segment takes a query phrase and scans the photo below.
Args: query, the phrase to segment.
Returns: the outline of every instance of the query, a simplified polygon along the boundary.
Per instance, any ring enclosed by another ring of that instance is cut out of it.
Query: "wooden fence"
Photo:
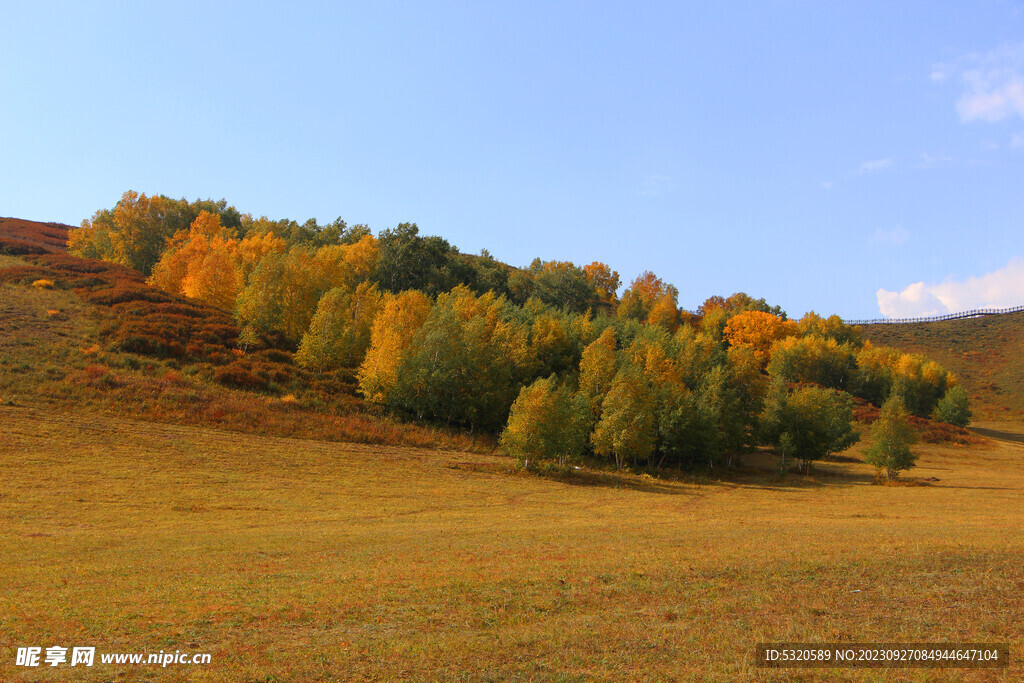
[[[920,323],[980,317],[989,315],[1011,313],[1024,311],[1024,305],[1007,308],[997,308],[975,309],[961,312],[929,317],[905,318],[885,318],[843,321],[848,325],[894,324],[903,323]]]

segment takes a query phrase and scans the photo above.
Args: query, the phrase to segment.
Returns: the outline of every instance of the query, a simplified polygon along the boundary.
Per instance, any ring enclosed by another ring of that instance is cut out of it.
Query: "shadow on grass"
[[[986,437],[998,440],[1011,442],[1015,443],[1024,444],[1024,434],[988,428],[976,427],[968,427],[969,431],[973,432]]]
[[[566,470],[534,473],[544,479],[574,486],[610,488],[669,495],[683,495],[694,496],[701,495],[691,487],[699,483],[718,483],[713,481],[699,481],[695,478],[687,479],[683,473],[672,472],[673,475],[679,474],[679,478],[658,478],[625,472],[611,472],[586,469],[576,470]]]
[[[732,469],[688,471],[671,469],[645,472],[604,470],[587,468],[577,469],[554,469],[530,473],[543,479],[575,486],[611,488],[660,494],[700,496],[698,487],[755,488],[791,492],[816,488],[870,484],[874,482],[873,474],[838,471],[828,467],[828,463],[863,462],[854,458],[834,458],[814,464],[809,476],[794,468],[780,477],[776,466],[744,464]]]

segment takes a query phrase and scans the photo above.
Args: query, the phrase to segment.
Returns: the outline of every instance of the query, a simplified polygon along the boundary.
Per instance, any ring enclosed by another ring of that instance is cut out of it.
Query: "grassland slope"
[[[1003,420],[1024,418],[1024,311],[963,319],[933,322],[865,325],[860,328],[865,339],[929,357],[953,371],[968,392],[975,417],[980,420]]]

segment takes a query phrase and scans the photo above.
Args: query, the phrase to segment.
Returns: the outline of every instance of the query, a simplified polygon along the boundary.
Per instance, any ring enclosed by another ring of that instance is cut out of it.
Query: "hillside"
[[[13,255],[24,254],[58,253],[66,251],[68,232],[73,227],[58,223],[46,223],[6,217],[0,217],[0,254],[4,253]]]
[[[1024,311],[966,319],[917,323],[864,325],[860,328],[864,338],[878,344],[892,346],[908,352],[918,353],[934,359],[954,372],[968,391],[976,418],[983,420],[1020,419],[1024,414]]]
[[[151,287],[137,271],[106,262],[61,254],[60,233],[50,224],[8,220],[0,225],[0,404],[42,407],[51,410],[127,415],[156,422],[213,426],[246,432],[367,443],[384,443],[481,451],[493,449],[493,437],[403,423],[373,408],[356,396],[351,373],[322,373],[314,377],[293,364],[291,352],[278,347],[272,338],[257,339],[246,354],[238,348],[239,331],[229,312]]]

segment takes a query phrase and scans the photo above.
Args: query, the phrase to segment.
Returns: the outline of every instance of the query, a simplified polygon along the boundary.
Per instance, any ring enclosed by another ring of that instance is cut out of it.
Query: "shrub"
[[[932,415],[932,419],[959,427],[966,427],[970,422],[972,414],[969,408],[967,391],[962,387],[956,386],[949,389],[936,405]]]

